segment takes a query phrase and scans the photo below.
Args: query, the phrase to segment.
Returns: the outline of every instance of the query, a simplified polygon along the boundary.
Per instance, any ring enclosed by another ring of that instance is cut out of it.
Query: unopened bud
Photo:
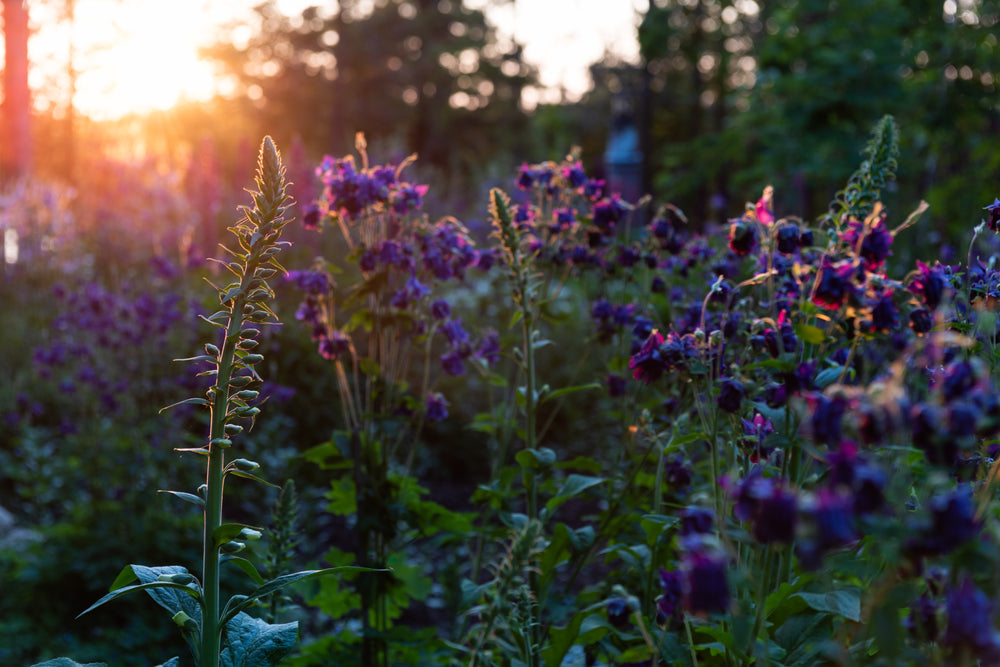
[[[249,542],[252,541],[257,541],[261,539],[262,535],[261,531],[260,531],[244,527],[239,535],[241,539]]]
[[[237,434],[243,431],[243,427],[237,424],[226,424],[224,428],[226,435],[229,436]]]
[[[233,461],[232,464],[236,469],[242,472],[251,472],[260,468],[260,464],[250,460],[241,458]]]
[[[190,616],[183,611],[178,611],[172,618],[173,622],[180,627],[184,627],[188,622],[192,620]]]
[[[219,350],[217,346],[213,344],[207,343],[204,348],[207,354],[213,355],[217,356],[219,354]]]
[[[239,552],[245,549],[247,545],[243,542],[237,541],[228,541],[230,542],[223,543],[220,548],[221,551],[226,554],[234,554]]]
[[[259,394],[259,392],[255,390],[245,390],[238,392],[237,397],[241,399],[246,401],[255,399]]]
[[[719,330],[715,330],[711,332],[709,338],[709,342],[712,347],[715,347],[721,344],[723,340],[723,332]]]
[[[158,578],[159,581],[183,585],[187,585],[195,581],[195,577],[188,573],[176,573],[174,574],[161,574]]]
[[[252,365],[258,363],[263,360],[263,355],[257,354],[247,354],[238,361],[246,365]]]
[[[230,387],[238,388],[246,386],[250,384],[253,380],[253,378],[249,376],[242,375],[231,377],[230,382]]]
[[[207,493],[208,489],[207,484],[203,484],[198,487],[197,491],[198,495],[204,499],[207,498]]]

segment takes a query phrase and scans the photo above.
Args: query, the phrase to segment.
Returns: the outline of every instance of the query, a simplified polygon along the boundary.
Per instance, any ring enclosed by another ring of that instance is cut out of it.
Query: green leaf
[[[281,589],[304,580],[311,578],[346,572],[390,572],[391,570],[367,568],[356,566],[341,566],[316,570],[308,570],[279,576],[258,587],[241,602],[230,609],[221,620],[224,624],[233,619],[238,613],[254,604],[256,600],[271,594]]]
[[[265,581],[256,568],[253,563],[246,559],[241,557],[229,555],[224,555],[220,558],[222,563],[229,562],[243,570],[257,585],[264,585]]]
[[[595,382],[591,383],[563,388],[548,393],[542,397],[539,403],[544,403],[555,398],[569,394],[594,389],[599,389],[603,386],[598,383]]]
[[[822,390],[839,379],[843,372],[843,367],[839,366],[826,369],[818,373],[814,383],[818,389]]]
[[[37,663],[31,667],[108,667],[107,663],[102,662],[88,663],[79,663],[71,659],[65,657],[61,657],[45,661],[42,663]]]
[[[239,477],[256,481],[272,488],[280,489],[280,486],[273,484],[258,476],[238,470],[232,469],[227,472],[228,475],[233,475]]]
[[[556,454],[551,448],[541,448],[539,449],[528,449],[518,452],[515,457],[516,461],[523,467],[533,470],[536,470],[549,467],[555,463],[556,459]]]
[[[180,661],[178,657],[174,657],[165,662],[157,667],[180,667]]]
[[[824,332],[819,328],[815,326],[802,323],[793,325],[794,331],[799,338],[808,343],[815,345],[819,345],[823,343],[826,337]]]
[[[578,495],[587,489],[591,488],[606,481],[604,478],[580,475],[578,474],[571,474],[566,479],[557,494],[546,503],[546,509],[550,516],[562,504],[571,498]]]
[[[181,499],[201,507],[205,506],[204,499],[194,494],[169,490],[159,490],[158,493],[163,493],[170,494]]]
[[[816,611],[825,612],[838,615],[856,622],[860,622],[860,597],[856,591],[841,590],[822,593],[798,593],[794,596],[803,600],[807,606]]]
[[[193,397],[171,404],[159,410],[158,413],[162,413],[172,408],[184,405],[194,405],[209,406],[210,404],[207,399],[198,397]]]
[[[619,658],[620,664],[628,664],[645,662],[651,659],[654,653],[654,649],[644,644],[638,646],[632,647],[623,652]]]
[[[196,587],[158,580],[161,574],[188,574],[186,568],[179,566],[150,567],[138,565],[130,565],[125,567],[115,581],[110,592],[79,614],[78,618],[104,604],[134,591],[145,590],[156,602],[173,615],[182,610],[200,626],[202,617],[201,611],[201,596]],[[127,585],[138,579],[142,583]]]
[[[675,516],[652,514],[647,514],[642,517],[640,524],[647,536],[647,543],[651,545],[655,544],[666,530],[679,522],[679,518]]]
[[[240,612],[225,625],[222,638],[222,648],[219,658],[220,667],[271,667],[278,664],[293,648],[298,638],[298,622],[272,625]]]

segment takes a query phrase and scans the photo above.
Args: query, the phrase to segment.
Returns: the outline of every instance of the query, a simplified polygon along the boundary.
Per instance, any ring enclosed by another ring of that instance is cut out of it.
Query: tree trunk
[[[2,173],[5,178],[16,178],[30,173],[32,166],[32,156],[30,94],[28,86],[28,11],[24,0],[3,0],[5,47],[4,92],[2,139],[4,148]]]

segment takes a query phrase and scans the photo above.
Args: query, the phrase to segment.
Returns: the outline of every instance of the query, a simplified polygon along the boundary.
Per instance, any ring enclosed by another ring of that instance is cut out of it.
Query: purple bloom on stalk
[[[448,417],[447,407],[450,405],[440,392],[434,392],[428,395],[426,402],[426,416],[429,421],[442,421]]]
[[[400,184],[392,193],[390,200],[393,210],[398,214],[402,214],[419,209],[422,204],[422,198],[427,193],[428,186],[422,185]]]
[[[885,333],[894,331],[899,328],[899,311],[892,297],[892,290],[887,290],[877,296],[871,304],[871,317],[870,321],[872,330]]]
[[[823,442],[831,446],[838,446],[842,438],[842,419],[845,413],[848,403],[847,399],[841,396],[834,396],[830,397],[819,393],[815,393],[807,398],[813,411],[810,420],[814,439],[818,442]]]
[[[455,376],[460,376],[464,375],[465,371],[463,356],[459,350],[452,350],[441,357],[442,368],[448,375]]]
[[[925,308],[917,308],[910,312],[909,318],[910,320],[910,327],[916,334],[921,335],[930,332],[934,324],[933,314]]]
[[[657,598],[657,620],[662,625],[673,619],[678,620],[682,617],[683,585],[680,573],[673,571],[669,571],[661,567],[659,571],[659,576],[662,592]]]
[[[518,189],[527,190],[531,189],[534,185],[537,174],[535,170],[530,167],[527,163],[523,163],[519,169],[519,173],[516,182]]]
[[[925,592],[911,604],[908,616],[904,620],[904,625],[915,638],[925,641],[937,641],[940,630],[938,620],[938,613],[941,609],[941,604]]]
[[[499,339],[499,334],[493,330],[488,330],[484,332],[478,348],[475,352],[475,356],[486,361],[488,365],[493,366],[499,362],[501,350]]]
[[[944,370],[944,374],[939,383],[935,381],[935,387],[939,386],[945,401],[951,401],[964,396],[973,389],[977,382],[976,374],[972,364],[966,360],[960,360],[951,362]]]
[[[462,326],[461,322],[461,318],[457,318],[446,321],[441,328],[452,347],[460,347],[469,343],[469,336]]]
[[[754,524],[753,533],[755,538],[763,544],[780,543],[789,543],[793,540],[797,523],[797,496],[783,485],[775,484],[771,487],[771,493],[759,499],[759,510]]]
[[[738,412],[741,406],[746,391],[744,385],[738,381],[732,378],[725,378],[721,380],[719,393],[717,399],[717,405],[724,411],[732,414]]]
[[[582,188],[587,182],[587,176],[582,166],[578,163],[574,163],[563,168],[563,176],[570,187],[575,189]]]
[[[630,613],[627,598],[623,597],[616,597],[609,600],[607,604],[607,609],[608,621],[617,628],[622,629],[628,626]]]
[[[624,216],[627,211],[625,204],[621,200],[619,194],[614,194],[610,198],[602,200],[594,204],[592,212],[593,220],[593,224],[605,234],[609,234],[613,233],[617,224]]]
[[[319,351],[322,357],[329,360],[336,360],[350,350],[350,340],[347,335],[339,331],[334,331],[319,340]]]
[[[757,234],[755,224],[753,221],[746,218],[736,219],[731,221],[728,239],[730,248],[737,256],[744,256],[752,252],[757,246]]]
[[[987,222],[990,229],[995,232],[1000,232],[1000,198],[995,198],[994,202],[983,208],[990,213]]]
[[[949,286],[944,266],[937,264],[931,267],[917,260],[917,275],[910,281],[909,290],[921,298],[927,309],[932,311],[939,306]]]
[[[776,236],[776,247],[779,252],[785,254],[792,254],[799,250],[801,238],[800,229],[795,223],[785,222],[777,229]]]
[[[865,222],[852,218],[841,234],[841,240],[847,243],[852,249],[856,250],[865,263],[865,268],[871,271],[876,271],[885,261],[889,255],[893,237],[885,222],[887,215],[883,212],[874,222],[866,227]],[[858,248],[859,239],[862,245]]]
[[[311,202],[303,208],[302,221],[303,227],[310,230],[318,230],[321,213],[319,206],[315,202]]]
[[[824,553],[829,550],[850,543],[857,538],[854,526],[851,500],[850,495],[822,488],[816,496],[807,499],[803,506],[803,513],[811,529],[810,535],[796,543],[796,553],[803,567],[808,570],[814,570],[819,567]]]
[[[702,535],[710,533],[713,527],[715,517],[713,511],[709,509],[695,506],[690,506],[681,511],[680,516],[681,521],[680,526],[680,536]]]
[[[675,454],[667,458],[664,464],[664,480],[668,487],[675,491],[684,491],[691,484],[692,478],[692,471],[690,466],[681,454]]]
[[[437,299],[431,305],[431,314],[436,319],[443,320],[450,317],[451,311],[449,303],[443,299]]]
[[[688,553],[682,565],[684,577],[684,604],[687,611],[695,615],[706,615],[710,613],[723,613],[727,611],[730,603],[730,594],[726,576],[725,561],[723,556],[707,552]]]
[[[856,269],[848,259],[835,263],[827,256],[824,256],[819,271],[819,277],[812,292],[811,301],[822,308],[833,310],[839,309],[854,291],[852,279]]]
[[[936,556],[950,553],[963,544],[977,537],[982,527],[982,522],[976,518],[971,488],[959,487],[948,493],[934,496],[930,501],[931,523],[922,530],[919,536],[909,542],[906,549],[917,556]]]
[[[984,664],[995,664],[1000,661],[1000,638],[993,625],[994,605],[990,598],[969,579],[966,579],[960,588],[950,591],[946,599],[946,609],[947,625],[941,642],[959,656],[969,651]]]
[[[762,445],[767,436],[774,432],[774,427],[771,421],[758,412],[756,412],[752,420],[741,419],[744,435],[741,444],[746,448],[754,451],[750,458],[755,462],[760,458],[768,456],[769,450],[764,449]]]
[[[629,367],[633,372],[633,378],[648,384],[658,379],[666,369],[666,365],[658,349],[664,342],[664,337],[655,329],[643,344],[638,353],[631,357],[629,361]]]

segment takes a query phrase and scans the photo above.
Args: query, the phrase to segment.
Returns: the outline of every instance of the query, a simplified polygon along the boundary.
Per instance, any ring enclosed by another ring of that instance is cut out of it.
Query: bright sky
[[[220,87],[209,64],[198,61],[197,48],[216,40],[218,27],[251,5],[243,0],[77,0],[74,33],[76,67],[79,71],[76,100],[79,111],[95,118],[115,118],[131,111],[144,112],[168,108],[181,99],[197,100],[210,98]],[[514,0],[488,12],[502,36],[514,35],[525,47],[525,59],[539,67],[542,84],[550,89],[541,95],[541,101],[557,101],[560,87],[574,100],[590,86],[588,67],[608,50],[630,61],[637,57],[635,26],[646,0]],[[30,58],[36,63],[66,63],[69,50],[69,32],[57,22],[53,6],[62,2],[29,2],[32,24],[39,31],[32,37]],[[57,67],[35,67],[31,73],[31,86],[38,92],[55,85],[66,90],[66,73]],[[317,0],[279,0],[279,5],[285,12],[299,11]],[[490,4],[490,0],[466,0],[469,6],[480,7]]]

